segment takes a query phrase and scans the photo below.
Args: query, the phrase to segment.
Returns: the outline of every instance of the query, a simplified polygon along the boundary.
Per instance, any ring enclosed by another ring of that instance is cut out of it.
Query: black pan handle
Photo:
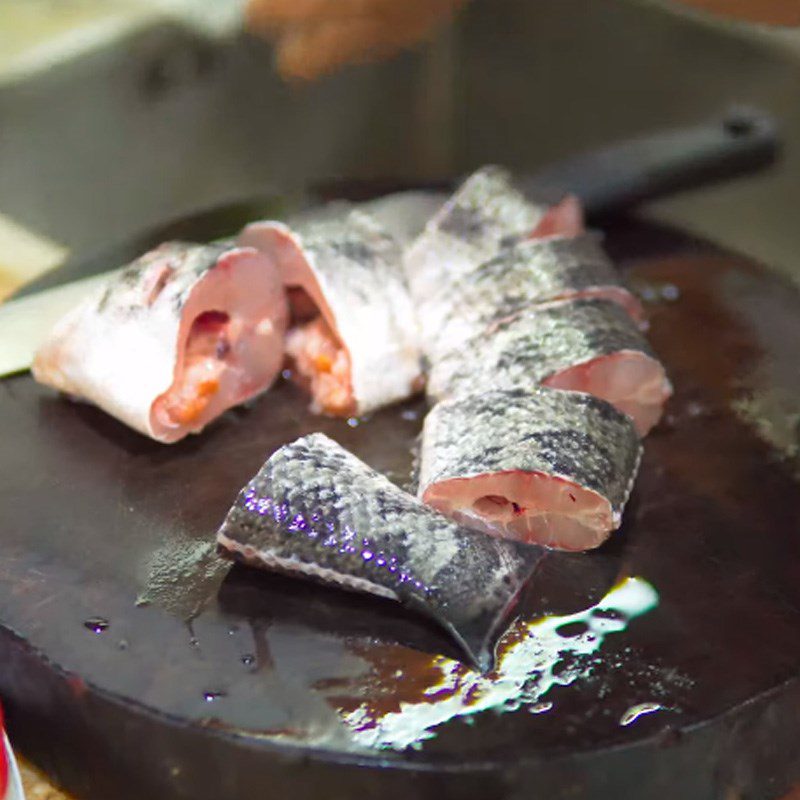
[[[644,136],[575,156],[548,166],[532,176],[521,178],[520,185],[534,199],[551,200],[567,192],[577,195],[583,202],[587,215],[596,217],[625,210],[641,202],[754,172],[772,164],[780,152],[780,138],[775,120],[763,111],[750,108],[734,108],[720,118],[704,124]]]

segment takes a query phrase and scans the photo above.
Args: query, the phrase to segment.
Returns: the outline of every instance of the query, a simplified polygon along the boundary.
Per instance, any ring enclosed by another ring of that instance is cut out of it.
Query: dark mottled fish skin
[[[434,483],[511,471],[534,472],[563,477],[606,498],[611,505],[617,527],[638,471],[642,450],[638,435],[629,418],[604,401],[582,393],[539,388],[532,391],[488,391],[437,404],[426,417],[420,461],[420,498]]]
[[[498,389],[533,388],[555,373],[600,357],[623,351],[637,351],[652,359],[657,360],[649,345],[629,316],[618,304],[598,299],[581,299],[554,303],[524,312],[492,325],[481,333],[451,349],[435,361],[430,372],[427,389],[429,397],[435,401],[472,393],[481,387]]]
[[[465,275],[441,300],[446,310],[438,342],[438,347],[446,347],[448,343],[459,342],[484,330],[490,323],[547,302],[573,298],[583,294],[604,292],[604,298],[620,302],[638,321],[644,317],[641,302],[623,285],[621,276],[602,248],[600,236],[593,232],[577,236],[528,240],[504,249],[496,256]]]
[[[539,547],[502,541],[462,528],[407,494],[323,434],[312,434],[276,451],[239,495],[218,533],[217,540],[222,550],[249,563],[395,599],[439,622],[459,641],[472,661],[485,669],[490,666],[494,641],[516,601],[516,597],[545,552]]]
[[[191,290],[208,271],[214,268],[222,255],[232,247],[228,243],[218,243],[203,245],[178,241],[171,241],[163,244],[128,265],[98,298],[97,307],[98,312],[105,312],[113,307],[118,313],[126,310],[131,314],[146,314],[149,303],[143,301],[143,292],[149,291],[146,280],[149,267],[156,261],[169,260],[170,274],[164,288],[168,287],[176,317],[180,315]]]
[[[283,247],[275,248],[278,260],[288,265],[303,263],[304,269],[281,268],[285,285],[306,288],[349,357],[352,406],[346,414],[363,414],[406,398],[418,392],[423,381],[417,319],[408,289],[402,264],[403,249],[395,238],[370,215],[356,209],[342,217],[328,216],[307,219],[293,231],[279,223],[256,223],[245,228],[238,241],[270,252],[274,244],[266,244],[274,233],[285,239]],[[288,249],[295,255],[285,260],[281,253]]]
[[[510,174],[500,167],[488,166],[473,173],[430,220],[423,231],[405,252],[404,265],[412,297],[418,307],[423,345],[426,351],[430,350],[438,335],[441,314],[447,311],[453,299],[447,299],[448,293],[462,277],[481,263],[496,256],[501,249],[512,245],[532,232],[546,210],[530,202],[514,186]]]
[[[331,282],[335,290],[346,295],[350,302],[370,303],[377,280],[398,284],[398,290],[404,286],[400,265],[402,256],[400,245],[391,235],[369,216],[359,211],[353,211],[345,217],[310,222],[298,227],[297,232],[301,237],[304,249],[313,256],[315,269],[322,277]]]

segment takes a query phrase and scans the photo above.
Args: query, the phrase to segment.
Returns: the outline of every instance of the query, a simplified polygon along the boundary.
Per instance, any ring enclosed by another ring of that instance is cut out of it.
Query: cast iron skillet
[[[459,664],[453,647],[436,629],[390,604],[234,566],[206,608],[188,624],[157,602],[137,606],[137,598],[203,589],[195,571],[213,532],[238,489],[276,446],[320,428],[402,484],[409,471],[409,450],[424,410],[419,400],[350,423],[310,417],[301,394],[284,382],[250,408],[228,414],[201,436],[167,448],[144,439],[93,408],[65,402],[23,375],[0,383],[2,437],[0,497],[0,685],[12,736],[22,750],[80,798],[409,798],[648,798],[777,797],[800,778],[800,521],[794,417],[800,388],[794,343],[800,335],[800,296],[766,270],[675,232],[623,219],[608,226],[608,244],[650,309],[652,343],[669,367],[677,391],[662,425],[647,439],[646,456],[623,530],[605,547],[588,555],[552,554],[522,600],[520,621],[500,647],[501,674],[484,679]],[[234,215],[216,230],[211,216],[195,219],[180,235],[204,239],[230,233],[243,221]],[[63,276],[97,270],[96,262],[72,266]],[[104,269],[130,257],[123,247]]]

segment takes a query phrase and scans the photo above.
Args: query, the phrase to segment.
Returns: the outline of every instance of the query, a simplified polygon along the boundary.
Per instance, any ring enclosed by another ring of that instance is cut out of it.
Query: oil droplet
[[[413,409],[406,409],[401,411],[400,415],[403,420],[410,421],[415,421],[418,419],[419,415],[417,411]]]
[[[241,663],[246,666],[250,666],[256,663],[256,657],[252,654],[245,654],[241,656]]]
[[[644,284],[637,287],[637,293],[642,300],[646,302],[655,302],[657,299],[659,294],[657,290],[654,286],[648,284]]]
[[[281,373],[281,377],[285,380],[290,380],[292,377],[292,370],[288,369],[284,369]]]
[[[355,417],[351,417],[347,419],[347,425],[352,428],[355,428],[359,426],[360,422],[361,421],[357,418]]]
[[[544,702],[540,702],[533,705],[529,706],[527,710],[532,714],[536,714],[536,715],[545,713],[549,711],[553,708],[553,703],[549,701]]]
[[[652,702],[646,702],[634,706],[625,711],[618,723],[622,726],[629,726],[642,716],[650,714],[664,709],[664,707],[658,703]]]
[[[703,403],[696,401],[691,401],[686,404],[686,412],[689,417],[696,418],[704,416],[708,413],[708,409]]]
[[[106,631],[110,627],[110,622],[106,619],[98,616],[87,619],[83,623],[84,627],[96,634],[100,634]]]
[[[680,297],[680,291],[678,287],[670,283],[666,283],[661,288],[660,294],[662,299],[668,302],[676,302]]]
[[[223,691],[206,691],[203,695],[205,702],[210,703],[215,701],[218,699],[226,697],[227,693]]]

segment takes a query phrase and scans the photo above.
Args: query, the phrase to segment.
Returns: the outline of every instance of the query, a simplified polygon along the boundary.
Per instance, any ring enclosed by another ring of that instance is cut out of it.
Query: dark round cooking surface
[[[302,393],[285,381],[249,408],[229,413],[203,435],[169,447],[150,442],[93,408],[59,398],[26,375],[0,382],[0,542],[0,688],[13,737],[21,750],[82,798],[358,798],[777,798],[800,779],[800,442],[799,294],[760,266],[669,230],[629,220],[609,230],[609,246],[648,305],[651,343],[667,365],[676,390],[662,424],[647,438],[645,458],[623,528],[604,548],[586,555],[551,554],[525,596],[520,618],[500,645],[498,673],[482,677],[457,662],[458,652],[438,630],[392,604],[234,566],[217,588],[208,544],[238,489],[276,447],[312,430],[323,430],[402,485],[409,478],[410,450],[425,410],[420,400],[386,410],[367,420],[335,421],[310,416]],[[205,608],[189,623],[180,614],[213,588]]]

